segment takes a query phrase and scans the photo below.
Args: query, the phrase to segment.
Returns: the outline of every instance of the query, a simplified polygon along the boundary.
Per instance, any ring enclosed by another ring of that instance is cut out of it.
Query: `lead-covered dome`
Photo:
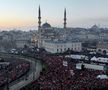
[[[42,26],[42,28],[51,28],[51,25],[50,24],[46,22],[46,24],[45,22]]]

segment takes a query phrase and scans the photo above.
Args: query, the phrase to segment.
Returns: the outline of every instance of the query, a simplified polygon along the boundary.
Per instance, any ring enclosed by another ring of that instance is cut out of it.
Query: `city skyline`
[[[40,4],[42,16],[42,23],[45,23],[46,21],[52,25],[50,26],[59,27],[63,27],[63,22],[64,8],[66,8],[67,12],[67,27],[90,27],[94,24],[95,24],[99,25],[103,27],[107,27],[108,25],[108,11],[105,10],[108,8],[107,4],[108,2],[107,0],[71,0],[53,0],[55,1],[49,0],[1,0],[0,7],[0,11],[2,12],[0,16],[0,29],[15,29],[13,28],[24,30],[22,29],[26,30],[33,29],[37,29],[38,23],[38,8]]]

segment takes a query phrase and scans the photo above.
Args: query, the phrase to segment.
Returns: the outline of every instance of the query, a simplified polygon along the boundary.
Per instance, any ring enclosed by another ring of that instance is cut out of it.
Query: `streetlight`
[[[2,68],[4,68],[6,75],[6,90],[9,90],[9,78],[8,73],[9,75],[8,68],[9,62],[4,62],[0,64],[2,65],[6,65]]]
[[[33,81],[35,79],[35,75],[36,69],[36,60],[34,60],[35,62],[35,64],[33,68]]]
[[[8,70],[6,66],[6,68],[6,90],[9,90],[9,81]]]

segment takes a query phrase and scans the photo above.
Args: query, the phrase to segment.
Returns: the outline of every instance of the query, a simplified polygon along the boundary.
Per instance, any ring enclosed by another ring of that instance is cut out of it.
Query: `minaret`
[[[67,25],[66,20],[67,20],[66,15],[66,7],[64,10],[64,29],[66,29],[66,23]]]
[[[38,24],[38,29],[40,29],[41,25],[41,12],[40,7],[39,5],[38,17],[38,21],[39,19]]]
[[[41,30],[41,13],[40,6],[39,4],[38,15],[38,34],[39,32],[38,41],[38,46],[40,49],[42,41],[41,33],[42,35]]]

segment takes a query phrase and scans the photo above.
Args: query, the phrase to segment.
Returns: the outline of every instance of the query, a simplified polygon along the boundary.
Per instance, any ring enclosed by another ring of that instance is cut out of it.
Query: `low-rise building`
[[[108,53],[108,43],[99,43],[97,46],[97,51],[103,53]]]
[[[71,50],[80,52],[82,50],[82,46],[81,42],[71,41],[62,41],[58,40],[56,41],[45,41],[44,43],[44,47],[47,52],[54,53],[62,53],[68,50]]]
[[[16,47],[19,48],[24,48],[25,44],[27,46],[30,46],[30,41],[26,40],[16,40]]]

